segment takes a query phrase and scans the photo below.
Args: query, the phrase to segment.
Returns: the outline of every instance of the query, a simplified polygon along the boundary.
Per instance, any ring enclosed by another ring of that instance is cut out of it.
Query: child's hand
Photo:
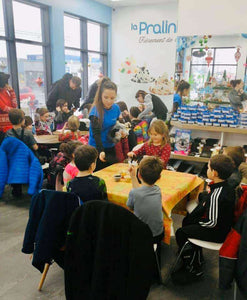
[[[125,138],[127,136],[127,132],[123,130],[121,132],[121,138]]]
[[[65,122],[64,127],[63,125],[63,130],[67,128],[68,128],[68,122]]]
[[[102,162],[106,162],[105,156],[106,158],[105,152],[101,152],[99,155],[99,158]]]
[[[135,155],[136,154],[132,151],[128,153],[127,152],[127,156],[133,158]]]
[[[128,170],[130,174],[131,178],[135,178],[136,176],[137,170],[137,166],[135,166],[131,165]]]

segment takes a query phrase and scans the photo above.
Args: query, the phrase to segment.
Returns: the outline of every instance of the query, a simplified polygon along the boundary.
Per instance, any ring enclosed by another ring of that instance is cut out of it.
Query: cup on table
[[[121,175],[119,174],[117,174],[113,176],[115,181],[118,182],[120,181],[121,177]]]

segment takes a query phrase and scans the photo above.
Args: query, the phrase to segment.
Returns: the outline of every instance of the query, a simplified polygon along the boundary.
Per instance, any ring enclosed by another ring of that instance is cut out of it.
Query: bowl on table
[[[117,174],[113,176],[114,180],[117,182],[119,182],[121,179],[121,175],[119,174]]]

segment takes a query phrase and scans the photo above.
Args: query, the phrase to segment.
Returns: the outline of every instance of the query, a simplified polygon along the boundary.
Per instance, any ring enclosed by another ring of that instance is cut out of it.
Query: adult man
[[[82,90],[80,86],[81,84],[81,80],[80,78],[69,73],[66,73],[61,79],[52,84],[51,88],[48,94],[48,99],[47,104],[46,104],[49,111],[55,111],[56,109],[56,103],[58,99],[65,99],[68,104],[69,111],[72,107],[77,108],[78,108],[80,104],[80,102],[81,94]]]

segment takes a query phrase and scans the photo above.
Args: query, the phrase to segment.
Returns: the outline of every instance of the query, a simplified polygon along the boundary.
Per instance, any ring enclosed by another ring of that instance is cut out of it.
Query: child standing
[[[74,156],[74,160],[75,164],[79,171],[75,178],[69,182],[68,189],[69,192],[73,192],[78,195],[83,203],[92,200],[108,200],[107,197],[106,186],[104,180],[96,176],[91,175],[95,169],[98,155],[97,151],[94,147],[87,145],[82,145],[75,150]]]
[[[174,281],[181,283],[188,283],[197,279],[203,274],[201,266],[201,248],[189,243],[188,238],[193,238],[213,242],[222,243],[225,239],[232,226],[235,200],[235,190],[228,185],[227,181],[234,169],[234,165],[232,159],[224,155],[215,155],[210,160],[208,164],[207,176],[213,183],[209,185],[210,192],[202,192],[199,196],[199,204],[193,211],[184,218],[182,225],[183,226],[176,231],[176,240],[180,250],[182,249],[183,268],[172,274]]]
[[[70,111],[68,108],[68,103],[67,101],[63,99],[58,99],[56,103],[56,114],[54,120],[56,125],[56,129],[60,130],[61,129],[65,126],[63,125],[68,121],[69,117],[73,115],[73,111]]]
[[[73,140],[77,140],[81,137],[79,129],[80,124],[79,119],[75,116],[70,116],[68,120],[68,123],[65,123],[63,128],[61,134],[59,134],[59,141],[63,141],[65,142]],[[67,126],[70,131],[65,133],[64,130],[65,130]]]
[[[129,144],[129,148],[132,150],[137,144],[141,144],[145,142],[149,139],[148,132],[148,124],[146,120],[140,120],[138,117],[138,116],[141,112],[138,107],[131,107],[130,110],[131,128],[129,132],[129,136],[128,138]]]
[[[153,243],[158,244],[158,248],[157,251],[160,258],[160,243],[164,235],[163,218],[161,198],[161,192],[159,187],[155,185],[156,181],[160,178],[160,175],[163,169],[163,165],[160,159],[155,157],[146,157],[141,160],[139,167],[138,179],[141,181],[141,184],[138,183],[137,176],[137,172],[136,167],[130,167],[130,177],[131,175],[133,189],[130,191],[127,203],[127,206],[134,211],[134,214],[141,220],[149,226],[152,232],[153,236]]]
[[[156,120],[151,123],[149,130],[150,139],[147,143],[146,141],[141,148],[135,151],[129,152],[128,155],[130,157],[147,155],[150,156],[156,156],[160,158],[162,160],[164,169],[165,169],[169,160],[171,151],[171,147],[169,141],[169,134],[168,129],[164,121],[160,120]]]
[[[182,104],[182,97],[184,96],[188,96],[189,94],[190,88],[190,84],[187,82],[183,80],[181,80],[178,85],[176,92],[174,95],[173,102],[173,108],[172,113],[176,112],[179,106],[180,107]]]
[[[100,82],[98,88],[93,105],[89,117],[90,121],[89,134],[89,144],[97,149],[99,154],[99,158],[97,162],[97,170],[99,170],[109,165],[109,164],[117,162],[114,143],[108,140],[108,136],[109,132],[116,123],[121,113],[118,105],[114,103],[115,99],[117,95],[117,88],[116,84],[111,81],[107,78],[103,78]]]
[[[39,116],[39,120],[37,120],[35,124],[36,130],[36,134],[39,135],[51,135],[52,133],[49,120],[50,117],[49,112],[47,109],[48,108],[39,108],[37,112]]]

